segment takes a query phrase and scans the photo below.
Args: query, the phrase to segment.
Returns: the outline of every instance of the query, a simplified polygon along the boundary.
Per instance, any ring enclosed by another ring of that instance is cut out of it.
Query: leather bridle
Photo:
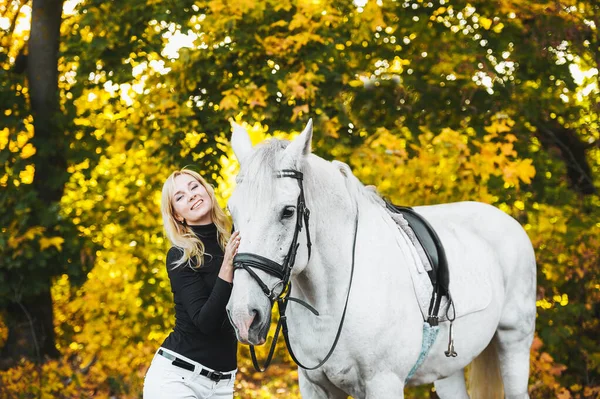
[[[253,345],[249,346],[254,367],[257,371],[264,372],[271,362],[280,331],[283,330],[284,338],[290,355],[297,365],[308,370],[312,370],[321,366],[329,359],[335,348],[340,336],[346,313],[353,278],[356,242],[358,225],[358,206],[356,212],[352,257],[352,265],[349,285],[344,308],[336,336],[331,348],[323,360],[313,367],[306,367],[297,359],[293,351],[289,340],[286,313],[287,306],[290,301],[296,302],[304,306],[315,315],[319,315],[318,311],[306,302],[296,298],[290,297],[292,285],[291,280],[291,273],[294,266],[299,245],[298,238],[304,224],[307,240],[308,257],[310,261],[312,244],[310,239],[309,224],[310,211],[306,206],[303,187],[303,174],[299,171],[288,169],[282,169],[274,175],[278,178],[292,178],[297,180],[300,190],[297,202],[296,215],[296,223],[293,237],[287,254],[281,264],[259,255],[248,253],[238,253],[234,259],[234,268],[246,270],[256,282],[271,303],[271,308],[276,301],[280,316],[268,355],[262,368],[258,363]],[[280,279],[273,287],[269,288],[252,269],[259,269]],[[278,295],[275,289],[281,286],[281,291]]]

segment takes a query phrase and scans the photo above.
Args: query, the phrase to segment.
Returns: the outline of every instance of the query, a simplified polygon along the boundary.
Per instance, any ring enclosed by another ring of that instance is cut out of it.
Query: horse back
[[[444,244],[452,236],[459,238],[470,233],[474,234],[486,243],[501,259],[501,263],[505,264],[508,268],[513,267],[523,258],[535,262],[532,244],[522,226],[513,218],[499,209],[489,204],[469,201],[445,204],[414,207],[415,211],[425,217],[435,229]]]
[[[482,308],[490,298],[492,290],[497,293],[498,299],[503,300],[511,286],[527,284],[520,291],[526,291],[527,296],[535,295],[535,258],[531,242],[525,231],[519,223],[509,215],[491,205],[477,202],[459,202],[447,204],[415,207],[416,211],[428,220],[436,231],[446,251],[450,273],[451,293],[458,301],[462,295],[468,311],[475,311],[474,305],[479,302],[478,308]],[[475,297],[466,293],[479,291],[480,295]]]

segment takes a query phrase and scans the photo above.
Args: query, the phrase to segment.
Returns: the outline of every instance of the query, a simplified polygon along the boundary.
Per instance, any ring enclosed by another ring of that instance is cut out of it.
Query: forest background
[[[513,216],[524,226],[535,246],[538,266],[537,331],[532,350],[530,392],[532,398],[600,398],[600,216],[600,134],[599,130],[600,6],[596,1],[558,0],[177,0],[0,0],[0,384],[0,398],[139,398],[144,375],[152,356],[173,325],[172,298],[164,264],[168,243],[163,235],[159,210],[161,184],[171,171],[188,165],[203,174],[216,186],[223,205],[230,194],[237,165],[228,145],[231,118],[247,126],[255,142],[271,136],[288,137],[300,131],[310,116],[315,123],[313,150],[324,158],[346,161],[364,184],[374,184],[382,195],[398,204],[415,205],[464,200],[487,201]],[[236,396],[242,398],[298,398],[297,374],[281,342],[273,365],[265,375],[253,372],[246,346],[241,346]],[[435,397],[428,387],[408,390],[408,398]]]

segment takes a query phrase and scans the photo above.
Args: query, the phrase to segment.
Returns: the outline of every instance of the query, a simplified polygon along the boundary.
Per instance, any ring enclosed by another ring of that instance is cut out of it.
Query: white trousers
[[[171,364],[172,361],[157,353],[156,353],[146,374],[144,382],[143,395],[143,399],[232,399],[235,377],[237,369],[226,373],[232,373],[232,378],[218,381],[214,381],[206,376],[200,374],[200,370],[215,371],[190,359],[164,348],[159,348],[163,351],[173,355],[196,366],[193,372]]]

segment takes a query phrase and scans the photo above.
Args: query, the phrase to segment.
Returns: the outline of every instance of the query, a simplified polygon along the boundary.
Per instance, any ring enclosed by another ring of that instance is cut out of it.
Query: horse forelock
[[[272,196],[276,177],[275,174],[280,167],[281,157],[284,149],[289,145],[289,141],[277,139],[269,139],[255,146],[252,154],[246,161],[242,167],[236,179],[238,185],[236,189],[245,202],[251,202],[254,204],[266,203]]]

